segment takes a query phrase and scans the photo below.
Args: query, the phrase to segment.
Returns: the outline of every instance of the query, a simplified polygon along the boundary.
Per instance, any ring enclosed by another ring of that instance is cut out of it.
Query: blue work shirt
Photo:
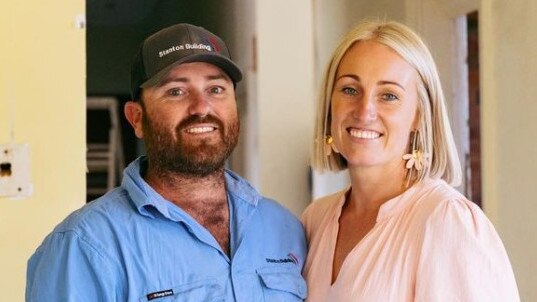
[[[122,185],[71,214],[50,233],[28,262],[26,301],[152,301],[156,302],[173,301],[302,301],[306,296],[306,285],[301,273],[306,253],[306,242],[301,224],[290,212],[277,203],[263,197],[245,181],[231,171],[226,171],[225,176],[230,216],[230,259],[210,233],[187,213],[155,192],[143,179],[140,172],[147,165],[146,157],[135,160],[125,170]]]

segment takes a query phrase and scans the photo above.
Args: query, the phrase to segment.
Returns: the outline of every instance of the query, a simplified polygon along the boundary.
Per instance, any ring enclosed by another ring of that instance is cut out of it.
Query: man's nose
[[[201,117],[205,117],[206,116],[210,113],[211,109],[211,105],[209,101],[202,93],[198,92],[193,92],[195,93],[191,93],[189,112],[190,115],[196,115]]]

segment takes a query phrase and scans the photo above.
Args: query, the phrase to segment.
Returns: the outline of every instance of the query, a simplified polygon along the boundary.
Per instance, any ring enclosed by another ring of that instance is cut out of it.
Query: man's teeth
[[[352,137],[364,139],[375,139],[379,137],[380,137],[380,133],[373,131],[369,131],[353,129],[349,131],[349,132]]]
[[[213,127],[193,127],[195,128],[190,128],[185,131],[188,133],[194,133],[196,134],[210,132],[215,130],[215,128]]]

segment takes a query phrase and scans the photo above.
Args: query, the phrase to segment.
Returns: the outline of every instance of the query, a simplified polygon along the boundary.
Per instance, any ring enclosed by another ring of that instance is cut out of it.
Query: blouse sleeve
[[[316,211],[312,209],[317,205],[313,203],[312,202],[305,210],[302,214],[300,218],[300,219],[305,231],[307,241],[310,242],[311,238],[312,229],[316,227],[312,226],[313,221],[313,217],[312,217],[315,212]]]
[[[520,301],[515,278],[505,249],[496,231],[479,207],[466,200],[447,200],[438,206],[428,220],[426,224],[420,258],[416,274],[416,301],[463,301],[467,302],[476,301]]]
[[[336,194],[323,197],[313,202],[306,208],[302,214],[300,219],[304,227],[305,232],[308,243],[312,240],[313,233],[317,231],[321,222],[327,213],[331,211],[334,203],[338,201],[338,194],[340,195],[343,193],[336,193]]]

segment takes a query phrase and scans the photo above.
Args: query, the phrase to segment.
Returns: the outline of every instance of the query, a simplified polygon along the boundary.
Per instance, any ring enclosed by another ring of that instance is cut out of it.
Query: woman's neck
[[[369,167],[349,168],[352,189],[348,198],[348,207],[354,211],[363,212],[378,211],[381,206],[387,201],[401,194],[406,191],[405,180],[407,170],[402,166],[396,166],[388,169],[384,167],[381,169],[377,167]]]

